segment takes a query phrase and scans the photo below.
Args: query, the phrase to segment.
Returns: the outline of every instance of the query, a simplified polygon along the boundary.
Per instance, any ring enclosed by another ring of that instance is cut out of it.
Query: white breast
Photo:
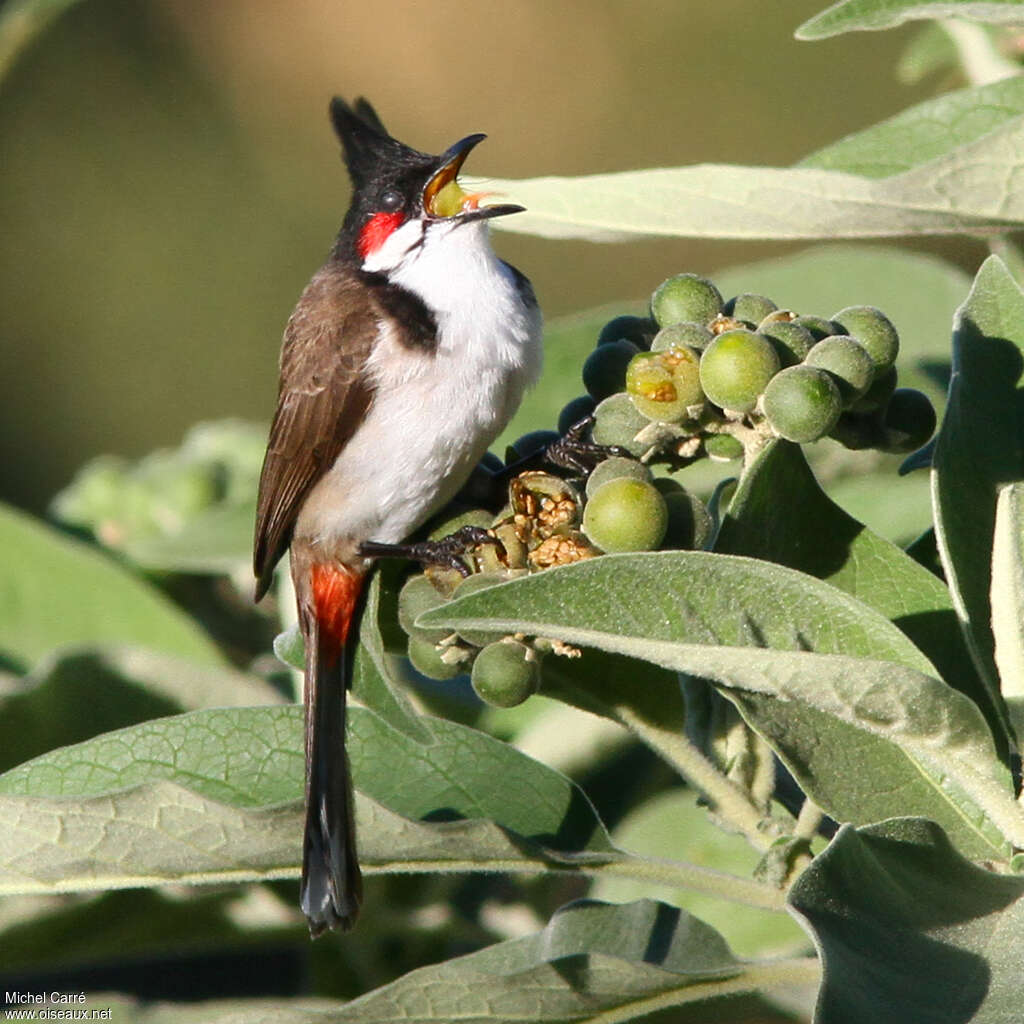
[[[406,349],[385,326],[367,366],[377,388],[367,419],[308,498],[296,525],[296,534],[319,542],[335,557],[351,557],[352,547],[365,540],[399,543],[454,496],[488,446],[506,426],[526,390],[537,378],[541,365],[540,316],[535,304],[523,304],[514,272],[494,255],[488,242],[485,222],[457,226],[435,225],[411,257],[390,274],[392,281],[418,294],[433,312],[439,329],[436,350]]]

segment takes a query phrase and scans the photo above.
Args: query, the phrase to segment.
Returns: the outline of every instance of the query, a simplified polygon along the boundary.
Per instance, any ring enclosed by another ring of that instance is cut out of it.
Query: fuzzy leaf
[[[4,571],[0,579],[0,656],[27,667],[57,647],[78,645],[131,644],[186,657],[205,664],[223,664],[222,655],[198,625],[153,587],[98,552],[8,507],[0,507],[0,547],[4,552]]]
[[[1019,24],[1021,20],[1019,0],[841,0],[798,27],[795,37],[805,40],[821,39],[854,30],[879,30],[894,27],[908,21],[956,18],[1000,24]]]
[[[302,712],[297,706],[206,710],[147,722],[48,753],[0,776],[0,892],[63,891],[186,882],[232,881],[297,875],[302,827]],[[431,742],[419,745],[363,708],[350,708],[349,750],[355,784],[360,856],[369,870],[534,870],[553,864],[564,867],[620,859],[586,797],[569,780],[503,743],[465,726],[424,718]]]
[[[768,560],[825,580],[881,613],[895,624],[933,662],[944,680],[982,706],[996,735],[1005,732],[1005,722],[997,717],[1002,711],[981,682],[957,627],[957,621],[947,587],[898,547],[876,535],[846,513],[821,490],[799,445],[776,441],[761,452],[743,476],[718,538],[716,550]],[[786,515],[777,514],[784,504]]]
[[[862,131],[848,136],[806,157],[797,166],[854,173],[869,178],[882,178],[907,171],[929,160],[938,158],[963,145],[974,142],[987,133],[1024,114],[1024,77],[1015,77],[990,84],[941,94]]]
[[[972,856],[1006,857],[1006,839],[1024,840],[1024,818],[1012,799],[1008,773],[998,760],[988,728],[976,706],[936,678],[931,664],[886,618],[837,589],[801,573],[752,559],[698,552],[661,552],[603,557],[501,584],[429,612],[418,619],[421,625],[492,629],[546,636],[654,662],[662,667],[712,680],[739,707],[747,721],[771,743],[811,797],[836,819],[864,823],[912,810],[940,821]],[[619,689],[629,701],[632,679],[626,676],[599,685]]]
[[[791,905],[815,936],[825,970],[814,1019],[819,1024],[870,1021],[874,1024],[904,1024],[911,1021],[933,1024],[1013,1024],[1021,1019],[1024,963],[1018,938],[1024,925],[1024,880],[982,870],[965,860],[933,822],[901,818],[860,829],[843,828],[830,845],[797,880],[790,893]]]
[[[677,168],[644,170],[568,178],[490,181],[488,185],[528,208],[526,213],[496,222],[500,229],[557,238],[585,238],[602,241],[649,236],[792,239],[884,237],[956,233],[999,234],[1024,224],[1024,191],[1006,186],[1017,179],[1024,164],[1024,117],[1014,117],[985,134],[905,172],[880,179],[808,167],[776,168],[708,164]]]
[[[1008,698],[1024,698],[1024,484],[1012,484],[1002,489],[998,496],[993,548],[992,583],[991,599],[995,657],[999,671],[1002,694]]]
[[[1019,385],[1024,359],[1024,294],[998,257],[990,257],[981,267],[970,294],[956,314],[954,335],[953,370],[946,412],[937,439],[933,460],[932,489],[936,523],[936,537],[944,571],[974,659],[994,698],[998,700],[990,594],[996,506],[999,488],[1024,478],[1024,393]]]

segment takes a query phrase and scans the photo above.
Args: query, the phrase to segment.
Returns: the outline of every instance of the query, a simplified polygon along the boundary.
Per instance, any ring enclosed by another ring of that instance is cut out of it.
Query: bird
[[[464,191],[457,177],[467,156],[486,136],[469,134],[437,156],[420,152],[392,137],[368,100],[333,98],[329,113],[352,184],[351,202],[325,264],[313,275],[288,319],[281,348],[278,397],[259,483],[254,542],[255,598],[258,602],[272,585],[276,565],[288,550],[299,626],[304,641],[305,809],[300,905],[314,938],[330,929],[350,930],[359,912],[363,891],[356,847],[353,793],[345,747],[346,691],[350,686],[366,584],[376,557],[424,555],[423,546],[411,547],[407,538],[454,497],[540,374],[542,319],[529,279],[493,252],[489,220],[523,211],[520,205],[490,202],[494,193]]]

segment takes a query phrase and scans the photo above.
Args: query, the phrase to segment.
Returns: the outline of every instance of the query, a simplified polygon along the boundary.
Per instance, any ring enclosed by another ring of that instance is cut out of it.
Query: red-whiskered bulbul
[[[470,134],[438,157],[419,152],[390,137],[371,105],[361,98],[352,107],[337,97],[329,109],[353,186],[351,204],[328,260],[308,284],[286,326],[281,354],[279,395],[259,487],[254,556],[257,601],[267,592],[278,559],[289,549],[300,628],[305,641],[306,818],[300,902],[314,937],[328,928],[351,928],[360,907],[361,881],[355,846],[352,792],[345,749],[345,709],[364,584],[374,556],[401,542],[455,495],[487,448],[507,423],[541,367],[541,318],[529,281],[492,252],[488,219],[521,211],[515,205],[481,205],[484,193],[466,194],[456,180],[466,156],[485,136]]]

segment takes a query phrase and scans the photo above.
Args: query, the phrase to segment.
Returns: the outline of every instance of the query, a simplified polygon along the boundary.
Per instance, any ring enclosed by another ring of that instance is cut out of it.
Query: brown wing
[[[370,296],[341,270],[328,266],[316,274],[300,299],[287,325],[282,349],[279,397],[260,479],[254,547],[254,571],[257,577],[256,600],[261,598],[271,583],[274,567],[290,543],[292,529],[306,495],[327,470],[362,421],[373,397],[363,370],[376,333],[378,312]]]

